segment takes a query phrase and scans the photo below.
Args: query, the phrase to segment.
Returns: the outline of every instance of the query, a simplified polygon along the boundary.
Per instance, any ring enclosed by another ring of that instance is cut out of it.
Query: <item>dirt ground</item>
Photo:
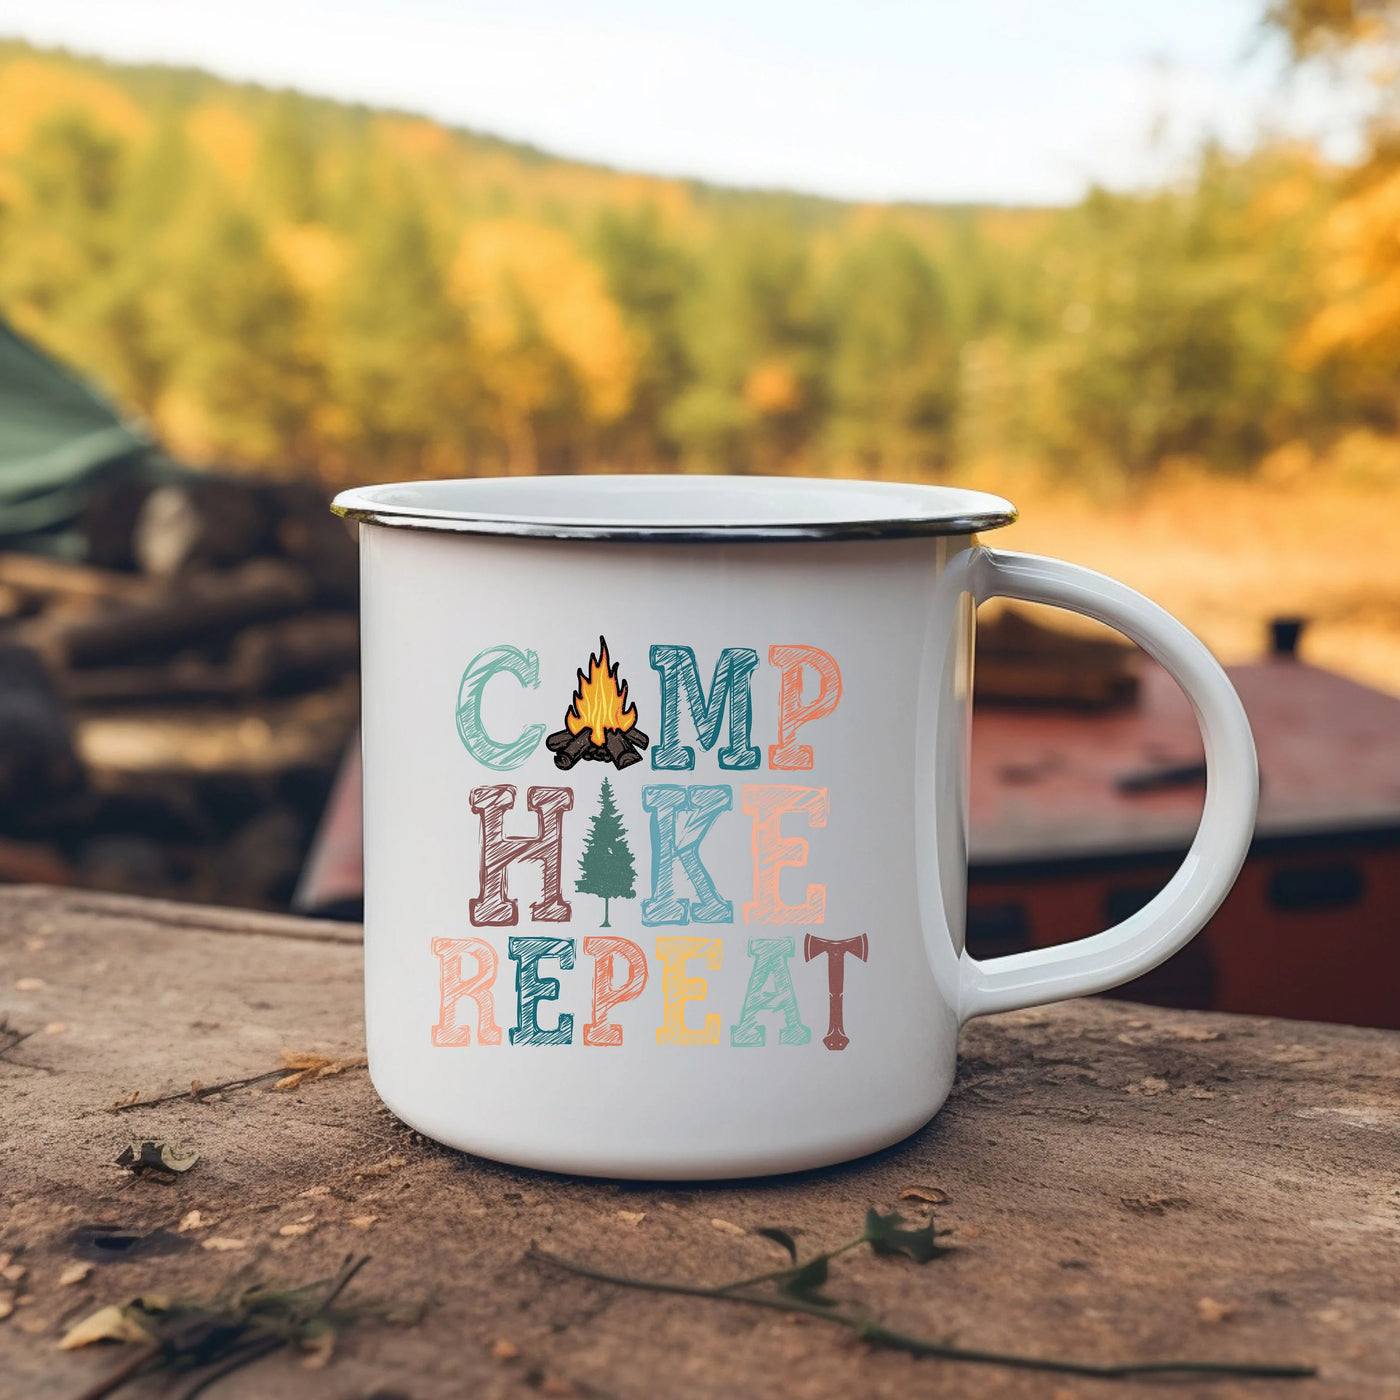
[[[1299,652],[1305,660],[1400,695],[1400,486],[1328,478],[1318,480],[1267,470],[1248,481],[1189,473],[1170,474],[1132,500],[1095,500],[1062,486],[1051,489],[1032,478],[987,470],[971,483],[1007,495],[1021,510],[1017,524],[984,537],[987,545],[1056,555],[1118,577],[1178,615],[1227,663],[1253,660],[1264,647],[1268,619],[1284,614],[1310,618]]]
[[[277,1092],[267,1081],[203,1103],[187,1098],[120,1114],[110,1104],[276,1070],[287,1047],[349,1060],[362,1052],[359,931],[351,927],[35,887],[0,891],[0,1018],[28,1036],[0,1056],[0,1252],[19,1273],[0,1286],[14,1307],[0,1325],[0,1395],[9,1400],[73,1400],[126,1354],[116,1345],[57,1351],[63,1330],[100,1305],[154,1292],[207,1298],[261,1282],[298,1283],[333,1273],[348,1252],[372,1255],[349,1295],[427,1304],[417,1324],[364,1321],[344,1334],[322,1370],[282,1352],[219,1383],[214,1397],[403,1400],[522,1396],[787,1400],[791,1397],[1011,1397],[1052,1400],[1155,1394],[1374,1400],[1400,1394],[1400,1349],[1394,1263],[1400,1242],[1398,1033],[1086,1001],[976,1022],[966,1029],[954,1095],[932,1123],[895,1148],[844,1167],[773,1179],[682,1186],[587,1180],[513,1169],[435,1146],[393,1119],[355,1068]],[[1317,1380],[1105,1381],[923,1359],[873,1346],[823,1321],[718,1301],[636,1292],[560,1272],[530,1256],[532,1247],[647,1278],[716,1283],[782,1266],[786,1256],[756,1228],[783,1227],[806,1253],[853,1238],[870,1206],[939,1222],[955,1252],[925,1265],[857,1250],[833,1264],[830,1294],[894,1327],[967,1346],[1100,1362],[1173,1358],[1313,1363]],[[194,1169],[170,1183],[135,1179],[114,1160],[131,1138],[174,1139],[202,1153]],[[126,1251],[92,1249],[92,1228],[123,1228],[143,1242]],[[180,1397],[188,1387],[147,1378],[122,1395]]]

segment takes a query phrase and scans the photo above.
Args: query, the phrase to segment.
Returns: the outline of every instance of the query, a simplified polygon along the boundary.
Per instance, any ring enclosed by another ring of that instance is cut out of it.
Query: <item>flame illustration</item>
[[[578,735],[586,728],[590,730],[590,741],[599,747],[605,743],[605,729],[627,731],[635,725],[637,718],[636,706],[627,704],[627,681],[617,682],[618,663],[610,663],[605,639],[600,637],[599,655],[590,657],[587,677],[581,668],[578,672],[578,684],[570,706],[565,715],[565,724],[571,733]]]

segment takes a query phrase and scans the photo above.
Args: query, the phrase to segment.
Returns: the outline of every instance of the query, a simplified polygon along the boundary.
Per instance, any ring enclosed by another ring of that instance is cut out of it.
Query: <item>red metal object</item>
[[[1318,668],[1281,658],[1229,669],[1253,724],[1263,778],[1257,837],[1237,886],[1202,935],[1176,958],[1117,994],[1160,1003],[1400,1028],[1400,946],[1393,915],[1400,896],[1400,701]],[[1141,906],[1169,877],[1193,834],[1201,803],[1200,742],[1187,702],[1164,671],[1145,665],[1137,706],[1098,714],[978,708],[974,721],[968,935],[970,950],[985,955],[1054,944],[1096,932]]]
[[[292,907],[299,912],[330,917],[361,918],[363,903],[363,825],[361,747],[358,730],[346,750],[293,897]]]

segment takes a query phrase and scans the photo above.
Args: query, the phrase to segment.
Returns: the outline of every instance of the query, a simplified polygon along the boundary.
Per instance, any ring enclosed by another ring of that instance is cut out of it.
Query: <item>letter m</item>
[[[715,667],[708,700],[704,694],[693,649],[676,645],[653,645],[650,649],[650,666],[660,674],[661,712],[659,740],[650,753],[653,770],[689,770],[695,767],[694,749],[680,742],[680,700],[684,693],[700,744],[708,751],[716,744],[727,705],[728,711],[728,744],[719,751],[718,762],[721,769],[754,769],[761,763],[759,749],[750,743],[752,719],[751,676],[758,663],[757,652],[748,648],[724,648]]]
[[[469,901],[469,919],[473,926],[517,925],[518,903],[508,895],[507,872],[513,862],[529,860],[540,863],[542,871],[542,896],[530,909],[532,920],[544,922],[565,922],[571,918],[571,906],[561,896],[562,836],[562,814],[573,807],[573,793],[569,787],[529,787],[526,805],[538,818],[538,834],[527,836],[504,835],[504,814],[515,806],[516,789],[511,784],[474,788],[470,795],[471,809],[481,817],[480,896]]]

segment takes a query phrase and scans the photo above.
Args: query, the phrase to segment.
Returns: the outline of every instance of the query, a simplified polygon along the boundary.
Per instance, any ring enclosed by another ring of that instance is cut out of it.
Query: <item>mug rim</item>
[[[1009,525],[1018,517],[1015,506],[997,495],[965,488],[897,482],[791,476],[735,476],[691,474],[584,474],[427,479],[350,488],[337,494],[330,508],[338,515],[357,522],[397,528],[480,535],[657,543],[766,542],[785,540],[861,540],[968,534]]]

